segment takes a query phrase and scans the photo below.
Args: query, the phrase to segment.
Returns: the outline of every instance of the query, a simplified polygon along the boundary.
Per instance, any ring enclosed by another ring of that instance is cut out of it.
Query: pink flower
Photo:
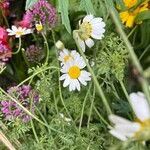
[[[0,28],[0,41],[8,42],[7,41],[8,35],[6,29],[5,29],[1,27]]]

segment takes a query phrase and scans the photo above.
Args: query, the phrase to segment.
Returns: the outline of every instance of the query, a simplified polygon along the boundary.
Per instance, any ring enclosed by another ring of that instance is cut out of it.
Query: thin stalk
[[[129,52],[131,59],[133,63],[137,69],[141,76],[140,81],[144,92],[150,104],[150,96],[149,85],[147,81],[144,76],[143,69],[138,59],[130,42],[129,41],[127,36],[122,28],[121,22],[119,21],[118,16],[116,13],[116,12],[112,4],[113,4],[112,0],[105,0],[106,4],[107,5],[109,9],[108,9],[113,20],[117,28],[118,32],[122,38]]]
[[[52,66],[50,66],[46,68],[43,68],[30,76],[24,80],[19,84],[17,85],[18,87],[22,85],[26,82],[34,77],[40,73],[42,73],[44,71],[51,69],[59,69],[59,68]]]
[[[143,57],[146,53],[147,53],[150,48],[150,43],[145,50],[143,52],[139,58],[139,62]]]
[[[37,106],[36,109],[44,122],[46,122],[44,123],[48,125],[46,126],[49,126],[45,118],[38,108]],[[51,132],[49,128],[48,129],[49,134],[51,134]]]
[[[7,138],[1,130],[0,131],[0,141],[4,143],[6,147],[10,150],[16,150],[16,149],[12,144]]]
[[[82,108],[81,113],[79,127],[79,132],[80,132],[82,124],[84,112],[85,107],[88,96],[92,86],[92,84],[90,84],[89,88],[84,99]]]
[[[77,130],[75,122],[69,112],[67,108],[62,95],[61,84],[60,79],[59,81],[60,75],[60,71],[58,71],[58,81],[59,93],[60,99],[62,103],[67,114],[71,120],[72,120],[75,127],[78,133],[78,130]],[[55,48],[56,57],[57,61],[57,66],[60,67],[58,59],[58,52],[56,46],[55,47],[56,42],[55,38],[55,34],[53,30],[51,30],[52,32],[52,36]]]
[[[95,74],[88,62],[84,53],[80,47],[78,42],[78,38],[77,33],[78,35],[77,31],[74,31],[73,34],[73,36],[79,51],[83,58],[86,64],[89,71],[90,72],[93,79],[93,81],[97,89],[98,93],[99,94],[106,109],[108,114],[111,114],[112,113],[109,105],[107,100],[101,87],[99,84],[99,83]]]
[[[88,129],[89,127],[89,126],[91,118],[93,107],[95,96],[95,86],[94,86],[92,98],[91,103],[89,114],[88,118],[87,127]]]
[[[33,120],[31,118],[30,124],[31,122],[31,127],[33,131],[33,133],[38,144],[39,142],[39,141],[36,131],[34,127]]]
[[[45,36],[43,32],[41,33],[44,39],[44,42],[46,46],[47,51],[46,56],[45,64],[48,64],[49,54],[49,47],[46,36]]]
[[[21,48],[21,37],[19,37],[19,46],[17,51],[16,52],[12,52],[13,55],[15,55],[19,53]]]

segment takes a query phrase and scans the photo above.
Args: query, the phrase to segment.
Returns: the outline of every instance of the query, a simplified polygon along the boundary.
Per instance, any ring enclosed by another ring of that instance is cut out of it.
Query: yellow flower
[[[39,30],[39,32],[43,30],[43,25],[40,23],[42,22],[38,23],[35,25],[35,26],[37,30],[38,32]]]
[[[134,6],[137,2],[137,0],[123,0],[124,3],[127,8],[130,8]]]
[[[144,11],[148,10],[148,3],[145,2],[143,3],[134,10],[133,11],[129,10],[124,11],[119,14],[121,19],[122,23],[126,25],[125,26],[130,28],[133,27],[134,23],[135,25],[135,19],[138,14]]]

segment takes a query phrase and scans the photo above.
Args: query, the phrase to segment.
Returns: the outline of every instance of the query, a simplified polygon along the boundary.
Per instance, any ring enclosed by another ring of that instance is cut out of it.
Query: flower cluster
[[[4,28],[0,27],[0,65],[1,67],[5,65],[5,64],[9,59],[11,56],[11,50],[7,40],[8,39],[8,35],[6,30]]]
[[[129,138],[133,140],[149,140],[150,138],[150,107],[148,103],[146,98],[143,93],[139,92],[138,93],[134,93],[130,94],[130,103],[135,114],[137,118],[136,117],[135,122],[132,122],[128,120],[118,116],[114,115],[110,115],[109,118],[111,122],[115,125],[113,128],[111,127],[110,133],[119,139],[123,141],[125,141],[129,139]]]
[[[149,7],[148,2],[147,0],[136,7],[136,6],[138,2],[137,0],[131,0],[133,1],[129,0],[123,0],[124,4],[127,9],[128,10],[124,10],[120,12],[120,17],[123,24],[125,24],[125,26],[130,28],[133,27],[136,22],[135,22],[135,20],[138,15],[139,14],[144,11],[146,11],[150,8],[147,7]],[[141,23],[139,22],[137,22],[137,23]],[[136,8],[133,8],[134,7]]]
[[[0,3],[0,11],[1,9],[3,13],[6,17],[9,13],[9,1],[7,0],[1,0]]]
[[[23,19],[19,24],[24,27],[30,27],[36,24],[37,23],[41,22],[43,26],[44,25],[47,25],[51,27],[53,27],[55,25],[57,18],[56,13],[56,9],[50,4],[45,0],[40,0],[36,3],[35,3],[31,9],[26,11],[25,15],[24,15]]]
[[[65,48],[63,48],[60,53],[59,60],[61,61],[61,65],[62,67],[61,71],[63,74],[60,78],[60,80],[64,80],[63,87],[65,87],[69,86],[69,91],[73,91],[77,89],[79,92],[80,90],[80,84],[84,85],[85,86],[87,85],[87,81],[89,81],[91,80],[90,73],[85,70],[83,70],[86,66],[84,59],[80,55],[76,50],[74,50],[70,51]],[[57,43],[56,46],[58,45]]]
[[[7,93],[13,97],[15,96],[16,97],[18,102],[27,109],[34,113],[35,107],[35,106],[39,101],[39,97],[37,93],[33,90],[32,90],[30,86],[26,85],[24,85],[20,87],[12,87],[8,89]],[[16,103],[9,99],[5,100],[2,100],[1,103],[1,110],[4,115],[6,120],[12,120],[18,118],[22,120],[24,122],[28,122],[31,118],[30,116],[26,114],[20,106]]]
[[[31,45],[28,47],[27,48],[25,52],[25,55],[28,61],[32,63],[39,63],[44,57],[44,55],[41,47],[35,45]]]

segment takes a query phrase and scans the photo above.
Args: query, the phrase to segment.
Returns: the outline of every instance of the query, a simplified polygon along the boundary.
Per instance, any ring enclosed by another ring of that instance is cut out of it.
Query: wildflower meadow
[[[0,0],[0,150],[150,150],[150,0]]]

